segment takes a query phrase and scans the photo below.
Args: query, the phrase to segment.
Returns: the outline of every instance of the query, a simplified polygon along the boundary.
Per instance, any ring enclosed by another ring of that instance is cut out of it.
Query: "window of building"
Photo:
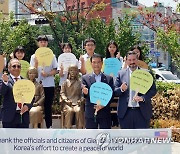
[[[117,7],[117,0],[111,0],[112,7]]]
[[[106,17],[103,17],[101,18],[104,23],[106,22]]]

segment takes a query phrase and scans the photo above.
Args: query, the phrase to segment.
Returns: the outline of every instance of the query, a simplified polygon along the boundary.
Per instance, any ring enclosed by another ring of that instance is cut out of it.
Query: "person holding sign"
[[[54,75],[56,74],[57,66],[57,62],[56,58],[54,54],[50,54],[51,58],[47,56],[45,59],[46,54],[44,55],[42,54],[38,57],[37,58],[34,53],[32,56],[31,55],[30,66],[34,67],[38,69],[38,80],[40,83],[41,81],[44,88],[45,96],[44,109],[46,126],[47,128],[51,128],[52,126],[52,106],[54,94],[54,86],[55,88]],[[39,35],[37,39],[37,43],[39,48],[36,50],[39,50],[41,54],[41,49],[42,49],[45,54],[46,52],[49,56],[49,53],[53,52],[48,48],[47,49],[48,43],[48,38],[44,35]],[[38,58],[39,58],[39,60],[42,58],[47,60],[41,61],[42,64],[46,64],[47,62],[51,65],[49,66],[40,66],[39,62],[38,63]],[[49,62],[48,59],[49,61],[52,57],[52,61]]]
[[[6,54],[4,53],[1,55],[0,53],[0,78],[2,77],[3,73],[3,69],[5,68],[6,64]],[[2,85],[2,81],[0,80],[0,103],[1,101],[1,91]],[[1,119],[1,115],[0,113],[0,117]]]
[[[28,77],[27,76],[27,72],[30,65],[29,62],[28,62],[24,60],[25,54],[25,50],[22,46],[18,46],[13,52],[13,57],[18,59],[20,61],[21,65],[21,71],[20,75],[24,78]]]
[[[93,70],[93,73],[85,75],[82,77],[83,91],[82,89],[85,99],[86,99],[85,108],[85,123],[86,121],[85,127],[88,129],[98,129],[96,128],[105,129],[110,129],[111,127],[111,123],[110,104],[112,99],[110,99],[110,100],[106,106],[102,106],[97,103],[97,105],[94,105],[93,102],[90,101],[90,87],[96,82],[102,82],[108,84],[111,88],[113,92],[114,87],[113,80],[113,78],[112,77],[101,72],[102,67],[103,63],[103,59],[101,55],[97,54],[94,54],[90,59]],[[97,113],[96,118],[94,115],[96,110]]]
[[[137,91],[130,90],[130,81],[131,73],[140,68],[137,67],[138,57],[136,53],[132,51],[131,51],[126,54],[127,60],[128,68],[120,71],[119,72],[115,82],[115,96],[119,96],[118,107],[118,116],[120,124],[121,129],[134,129],[149,128],[150,120],[150,119],[152,115],[152,110],[151,99],[156,93],[156,87],[154,82],[153,81],[152,85],[148,91],[144,94],[138,93],[138,88],[140,87],[137,87]]]
[[[45,97],[44,93],[44,89],[42,85],[43,84],[38,83],[36,80],[36,79],[38,76],[38,72],[36,68],[34,67],[30,67],[28,70],[27,74],[27,78],[34,83],[35,87],[35,93],[34,97],[33,106],[30,110],[30,124],[32,124],[32,127],[35,128],[41,127],[40,124],[41,124],[43,119],[44,103]]]
[[[84,127],[84,98],[82,97],[81,82],[78,77],[79,71],[77,66],[75,65],[71,65],[68,69],[68,77],[66,81],[62,84],[60,94],[60,102],[65,116],[64,123],[64,127],[69,129],[72,127],[72,123],[74,115],[75,115],[76,128],[81,129]]]
[[[103,67],[104,67],[103,69],[104,73],[109,75],[113,77],[115,81],[115,77],[116,77],[118,72],[121,68],[122,66],[122,62],[123,58],[121,57],[120,56],[120,52],[118,50],[118,44],[117,46],[116,42],[112,41],[110,41],[107,46],[106,49],[106,59],[104,59],[104,63]]]
[[[123,56],[122,58],[118,49],[118,46],[116,42],[112,40],[112,41],[109,42],[106,48],[106,59],[109,58],[118,58],[118,61],[119,59],[122,64],[123,62]]]
[[[31,104],[25,104],[22,106],[20,104],[24,102],[18,102],[20,103],[15,102],[13,94],[13,87],[14,83],[18,80],[21,80],[22,78],[20,75],[21,67],[20,62],[16,59],[11,59],[9,63],[8,64],[8,68],[10,75],[4,74],[2,76],[2,94],[4,97],[2,111],[2,120],[3,128],[28,128],[29,126],[29,111],[32,106]],[[22,116],[22,122],[21,119],[21,114]]]
[[[94,39],[93,38],[89,38],[85,40],[84,43],[84,47],[87,53],[79,57],[81,58],[79,58],[80,64],[80,70],[83,75],[87,73],[92,73],[92,68],[90,62],[90,57],[92,57],[94,53],[94,51],[96,47],[96,43]]]
[[[62,62],[61,63],[61,58],[62,54],[61,54],[58,59],[58,66],[57,70],[59,71],[60,80],[59,85],[60,86],[66,81],[68,72],[67,73],[67,69],[66,71]],[[62,49],[63,53],[71,53],[72,51],[72,45],[69,43],[63,43],[62,45]],[[72,54],[73,57],[74,55],[74,57],[71,58],[71,57],[70,58],[68,62],[69,64],[67,65],[72,65],[70,64],[75,62],[78,67],[79,70],[79,63],[77,59],[76,59],[75,55]],[[70,56],[72,55],[67,54],[69,55],[66,56]]]

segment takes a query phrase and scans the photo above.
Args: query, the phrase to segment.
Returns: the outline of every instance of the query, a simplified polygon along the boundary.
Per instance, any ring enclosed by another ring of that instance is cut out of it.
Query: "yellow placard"
[[[2,72],[4,68],[4,58],[1,54],[0,56],[0,72]]]
[[[42,48],[38,48],[35,53],[35,55],[37,58],[38,62],[38,66],[43,66],[41,67],[50,66],[51,65],[53,58],[53,52],[50,48],[44,47],[40,47]]]
[[[18,80],[13,86],[13,93],[14,99],[16,103],[20,103],[24,104],[25,103],[29,104],[31,103],[33,98],[35,94],[35,86],[33,82],[29,80],[23,79],[22,80]]]
[[[148,66],[144,61],[138,60],[137,66],[144,69],[148,69]]]
[[[20,74],[23,78],[27,78],[27,72],[30,66],[29,62],[28,62],[24,60],[20,60],[21,66],[21,70]]]
[[[87,59],[87,61],[85,63],[86,73],[92,73],[93,71],[92,66],[90,60],[91,59]]]
[[[153,81],[153,79],[152,75],[148,72],[144,70],[136,70],[131,74],[130,83],[130,89],[140,93],[143,94],[144,94],[149,90],[152,85]]]

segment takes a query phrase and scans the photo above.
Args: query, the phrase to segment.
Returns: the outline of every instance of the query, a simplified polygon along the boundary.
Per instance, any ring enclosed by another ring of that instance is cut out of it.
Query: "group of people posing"
[[[137,69],[141,69],[138,66],[138,60],[142,60],[142,53],[139,47],[132,48],[131,51],[128,51],[124,59],[120,56],[120,52],[118,50],[118,46],[113,40],[107,45],[106,58],[118,58],[123,64],[122,68],[115,78],[102,72],[103,62],[103,57],[95,52],[96,43],[94,39],[90,38],[84,41],[84,47],[86,51],[86,54],[82,56],[77,60],[76,65],[71,65],[66,72],[63,65],[59,63],[54,55],[50,66],[43,67],[39,66],[37,57],[33,54],[30,61],[30,67],[27,73],[27,78],[33,82],[36,88],[34,97],[31,104],[23,104],[23,106],[19,106],[19,103],[14,101],[13,92],[13,86],[16,81],[24,78],[20,76],[21,68],[20,60],[22,60],[25,55],[25,51],[22,47],[18,47],[14,52],[14,57],[8,62],[8,68],[9,76],[7,73],[3,73],[0,81],[0,93],[3,97],[3,102],[1,112],[3,128],[28,128],[31,119],[31,122],[35,128],[41,127],[41,122],[43,118],[42,113],[44,113],[45,120],[47,128],[52,128],[52,105],[53,101],[55,84],[54,79],[55,74],[59,73],[60,79],[59,85],[60,87],[60,102],[62,111],[64,116],[63,123],[63,128],[72,128],[73,121],[75,121],[76,126],[79,130],[83,128],[90,129],[111,129],[111,110],[110,105],[114,97],[118,97],[117,108],[117,115],[120,126],[123,129],[132,129],[149,128],[150,120],[152,113],[151,99],[156,93],[156,87],[154,82],[146,94],[134,93],[136,92],[130,89],[130,81],[131,73]],[[93,104],[90,100],[90,86],[96,82],[102,82],[108,84],[111,88],[113,92],[112,97],[106,106],[103,106],[99,104]],[[39,48],[48,46],[48,38],[44,35],[42,35],[37,38],[37,44]],[[69,42],[62,45],[62,51],[65,53],[72,53],[72,46]],[[86,66],[86,60],[90,60],[92,69],[92,73],[88,73]],[[97,111],[97,115],[95,117],[95,111]],[[81,73],[81,78],[79,75]]]

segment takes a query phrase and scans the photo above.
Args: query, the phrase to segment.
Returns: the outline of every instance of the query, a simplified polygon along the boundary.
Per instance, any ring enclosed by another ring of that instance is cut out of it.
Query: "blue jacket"
[[[129,68],[121,70],[118,73],[118,75],[115,82],[115,86],[114,95],[119,97],[118,104],[118,116],[119,118],[123,118],[125,116],[128,106],[129,96],[129,92],[130,86],[129,88],[130,82],[130,75]],[[154,81],[151,87],[147,92],[147,93],[143,95],[143,94],[138,93],[138,96],[142,96],[145,100],[145,102],[139,102],[141,112],[144,118],[148,120],[151,118],[152,114],[152,110],[151,99],[156,93],[156,87]],[[124,92],[121,91],[120,87],[125,81],[128,86],[128,89]]]

